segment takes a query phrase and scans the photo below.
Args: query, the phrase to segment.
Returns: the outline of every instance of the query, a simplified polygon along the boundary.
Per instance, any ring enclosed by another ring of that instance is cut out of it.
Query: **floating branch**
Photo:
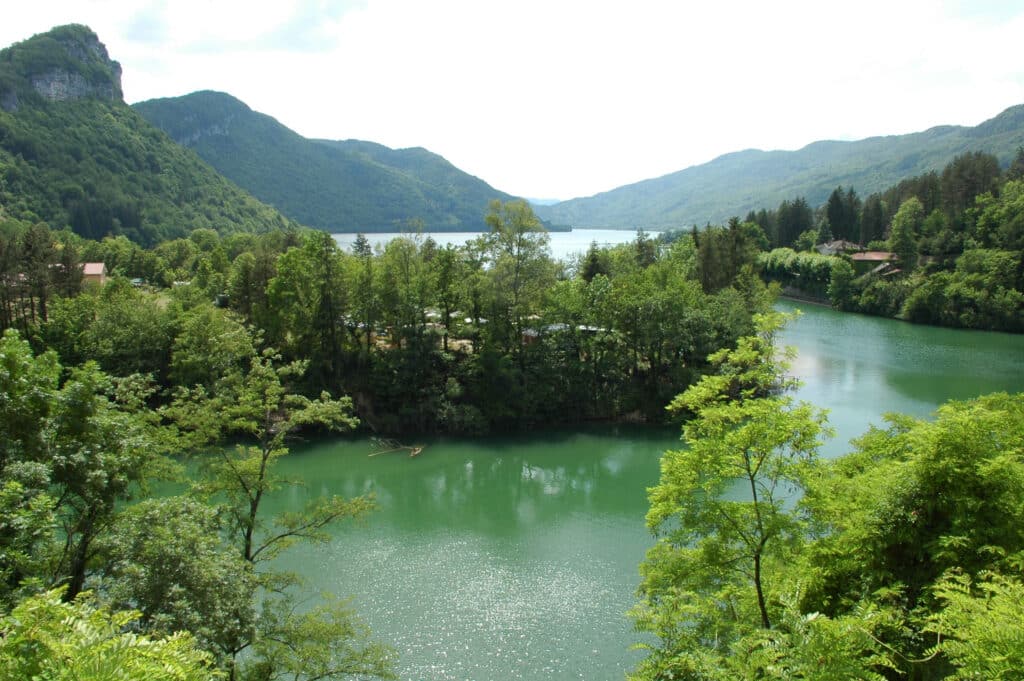
[[[425,447],[424,445],[404,445],[395,440],[376,438],[373,439],[376,449],[367,456],[373,457],[384,454],[400,451],[405,451],[409,452],[409,457],[414,457],[419,455]]]

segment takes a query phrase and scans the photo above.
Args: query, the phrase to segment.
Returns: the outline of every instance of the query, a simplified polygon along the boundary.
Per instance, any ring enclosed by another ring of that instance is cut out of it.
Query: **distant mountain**
[[[907,177],[940,170],[957,155],[969,151],[982,151],[994,154],[1005,164],[1009,163],[1018,147],[1024,146],[1024,105],[1018,105],[975,127],[941,126],[920,133],[872,138],[854,142],[818,141],[796,151],[771,151],[749,150],[723,155],[710,162],[657,178],[639,182],[590,197],[565,201],[552,206],[536,206],[536,213],[544,219],[577,227],[593,227],[662,229],[723,222],[732,216],[743,216],[753,209],[777,207],[782,200],[803,196],[813,207],[824,203],[835,186],[853,186],[861,197],[884,190]]]
[[[99,238],[108,234],[123,234],[143,244],[183,235],[198,227],[212,228],[222,232],[267,230],[295,224],[232,184],[190,151],[179,146],[123,102],[120,65],[112,60],[94,32],[84,26],[69,24],[0,50],[0,214],[25,221],[44,220],[57,229],[68,227],[85,236]]]
[[[453,166],[442,157],[421,148],[395,150],[372,142],[312,140],[303,137],[266,115],[253,111],[246,105],[228,94],[205,91],[174,98],[151,100],[134,105],[138,112],[181,144],[192,149],[225,176],[290,217],[306,225],[335,232],[394,231],[419,220],[427,231],[465,231],[485,229],[484,216],[490,201],[514,198]]]

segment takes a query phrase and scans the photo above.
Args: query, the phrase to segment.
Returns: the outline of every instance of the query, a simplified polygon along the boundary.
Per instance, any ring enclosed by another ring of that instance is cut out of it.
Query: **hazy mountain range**
[[[53,29],[0,51],[0,219],[45,220],[56,228],[69,227],[89,237],[121,233],[146,244],[208,226],[223,232],[266,229],[301,224],[330,231],[391,231],[419,226],[428,231],[482,230],[489,201],[513,197],[456,168],[440,156],[422,148],[394,150],[372,142],[309,140],[229,95],[208,91],[127,106],[122,99],[121,68],[89,28],[75,25]],[[1024,140],[1024,106],[1015,106],[976,127],[942,126],[918,133],[848,142],[817,142],[797,151],[745,151],[727,154],[708,163],[590,197],[555,203],[537,202],[535,212],[551,224],[594,227],[658,229],[716,222],[803,195],[812,206],[821,204],[836,185],[853,186],[861,196],[884,189],[909,176],[940,169],[960,152],[986,150],[1006,164]]]
[[[1018,105],[975,127],[941,126],[918,133],[871,138],[859,141],[819,141],[796,151],[772,151],[748,150],[723,155],[707,163],[589,197],[570,200],[550,206],[536,206],[536,213],[555,223],[566,223],[578,227],[593,227],[658,229],[725,222],[730,216],[743,216],[751,210],[777,207],[782,200],[803,196],[811,206],[822,205],[836,186],[854,187],[861,196],[884,190],[907,177],[940,170],[957,155],[971,150],[994,153],[1004,165],[1009,163],[1018,147],[1024,145],[1024,105]]]

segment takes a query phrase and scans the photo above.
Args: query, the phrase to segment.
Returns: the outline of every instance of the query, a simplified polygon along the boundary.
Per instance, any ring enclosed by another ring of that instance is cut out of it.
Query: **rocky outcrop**
[[[235,116],[230,116],[218,123],[213,123],[202,128],[197,128],[189,131],[185,134],[171,136],[175,142],[183,146],[189,147],[193,147],[202,139],[215,136],[228,136],[230,133],[230,125]]]
[[[0,51],[0,108],[12,112],[40,97],[45,101],[60,102],[91,98],[121,103],[123,99],[121,80],[122,72],[120,64],[110,58],[105,47],[94,32],[85,25],[61,26]]]
[[[114,101],[120,101],[122,96],[120,81],[121,72],[119,64],[112,62],[115,67],[116,80],[96,83],[90,83],[82,74],[59,69],[31,77],[30,81],[34,90],[47,100],[54,101],[66,101],[91,97]]]

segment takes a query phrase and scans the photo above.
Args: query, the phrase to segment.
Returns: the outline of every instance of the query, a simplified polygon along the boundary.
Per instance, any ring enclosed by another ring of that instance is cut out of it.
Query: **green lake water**
[[[373,446],[365,439],[345,439],[297,447],[282,463],[289,474],[305,479],[307,486],[288,490],[273,497],[274,510],[298,507],[311,495],[375,493],[380,509],[360,523],[338,526],[329,546],[295,548],[280,565],[306,576],[312,590],[352,596],[354,606],[379,638],[400,651],[400,679],[621,679],[642,654],[629,648],[639,639],[625,613],[634,602],[638,564],[652,541],[642,522],[647,508],[645,489],[657,481],[660,453],[678,443],[678,429],[602,428],[505,438],[427,441],[422,455],[411,459],[401,452],[368,458]],[[802,305],[805,314],[785,331],[783,341],[799,348],[793,372],[805,382],[798,396],[830,409],[830,420],[838,436],[823,449],[829,457],[843,453],[847,442],[889,410],[926,416],[942,402],[999,390],[1024,391],[1024,337],[929,328]],[[789,311],[797,305],[783,301],[778,307]]]

